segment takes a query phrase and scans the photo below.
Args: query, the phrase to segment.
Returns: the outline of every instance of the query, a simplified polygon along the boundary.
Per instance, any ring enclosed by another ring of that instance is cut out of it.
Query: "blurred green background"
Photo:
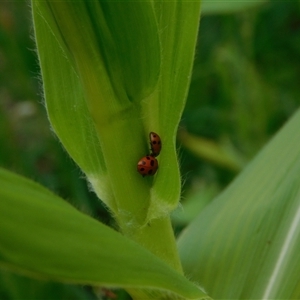
[[[188,217],[180,215],[180,210],[174,214],[174,226],[177,231],[181,230],[212,198],[223,190],[297,109],[300,101],[300,1],[261,1],[263,4],[242,6],[235,10],[229,8],[211,9],[204,4],[195,61],[190,90],[178,133],[178,150],[181,168],[183,185],[182,205],[192,213]],[[30,7],[26,1],[0,1],[0,166],[16,172],[41,183],[80,209],[107,224],[114,224],[101,203],[89,189],[82,173],[68,156],[50,128],[43,103],[42,89],[33,36]],[[32,297],[24,298],[24,287],[30,285],[21,279],[2,272],[0,276],[0,299],[39,299],[37,289],[33,289]],[[88,288],[65,297],[72,299],[94,299]],[[61,299],[51,293],[48,299]],[[58,289],[48,286],[49,290]],[[16,286],[20,286],[19,295]],[[44,285],[39,291],[46,289]]]

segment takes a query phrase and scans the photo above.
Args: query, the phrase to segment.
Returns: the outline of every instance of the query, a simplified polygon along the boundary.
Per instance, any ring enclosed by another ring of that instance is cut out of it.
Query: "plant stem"
[[[127,228],[123,228],[123,233],[141,245],[146,248],[154,254],[159,257],[172,267],[182,274],[183,272],[177,249],[176,241],[171,223],[170,217],[165,217],[163,218],[155,219],[150,222],[145,226],[141,228],[134,230],[127,231]]]

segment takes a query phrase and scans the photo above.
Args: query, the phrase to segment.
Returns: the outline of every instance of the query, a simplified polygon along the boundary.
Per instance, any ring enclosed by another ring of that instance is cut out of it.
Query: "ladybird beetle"
[[[144,177],[145,176],[153,176],[156,172],[158,168],[158,162],[154,156],[148,155],[140,159],[137,165],[137,169],[140,174]]]
[[[156,157],[157,156],[158,156],[161,150],[162,144],[161,145],[161,140],[158,134],[154,133],[155,132],[150,132],[149,136],[151,149],[152,152],[151,155]]]

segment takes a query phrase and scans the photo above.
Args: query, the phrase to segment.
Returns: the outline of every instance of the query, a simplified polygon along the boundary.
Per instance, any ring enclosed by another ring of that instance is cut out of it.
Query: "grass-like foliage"
[[[230,186],[213,201],[199,202],[197,194],[187,212],[195,217],[194,206],[200,211],[194,221],[189,224],[176,241],[171,222],[171,213],[178,207],[181,196],[181,180],[176,149],[176,133],[185,105],[192,73],[200,16],[200,1],[102,1],[32,0],[32,12],[37,53],[40,65],[45,106],[52,128],[66,151],[79,167],[99,201],[102,201],[114,220],[114,229],[81,212],[61,198],[35,182],[0,168],[0,267],[30,278],[50,281],[65,283],[91,286],[97,295],[97,287],[125,289],[133,299],[296,299],[300,296],[300,181],[300,112],[296,113],[265,148],[255,157]],[[234,171],[241,169],[243,164],[206,139],[193,138],[182,130],[181,138],[194,152]],[[157,158],[159,167],[156,175],[143,177],[137,171],[137,161],[150,153],[149,132],[159,133],[163,147]],[[217,7],[207,2],[203,10],[207,14],[250,7],[249,1],[239,1],[239,8],[228,2]],[[58,298],[87,299],[87,293],[73,295],[74,291],[65,284],[66,290],[60,290]],[[106,290],[101,290],[108,297],[115,297]]]

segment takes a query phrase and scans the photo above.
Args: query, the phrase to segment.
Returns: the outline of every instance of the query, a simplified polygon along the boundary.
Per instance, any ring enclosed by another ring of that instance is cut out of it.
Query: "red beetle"
[[[156,172],[158,168],[158,163],[157,159],[153,156],[151,154],[140,159],[137,165],[137,169],[140,174],[144,177],[145,176],[153,176]]]
[[[151,149],[152,152],[151,155],[156,157],[157,156],[160,154],[161,148],[162,147],[161,140],[158,134],[154,133],[155,132],[150,132],[149,136]]]

